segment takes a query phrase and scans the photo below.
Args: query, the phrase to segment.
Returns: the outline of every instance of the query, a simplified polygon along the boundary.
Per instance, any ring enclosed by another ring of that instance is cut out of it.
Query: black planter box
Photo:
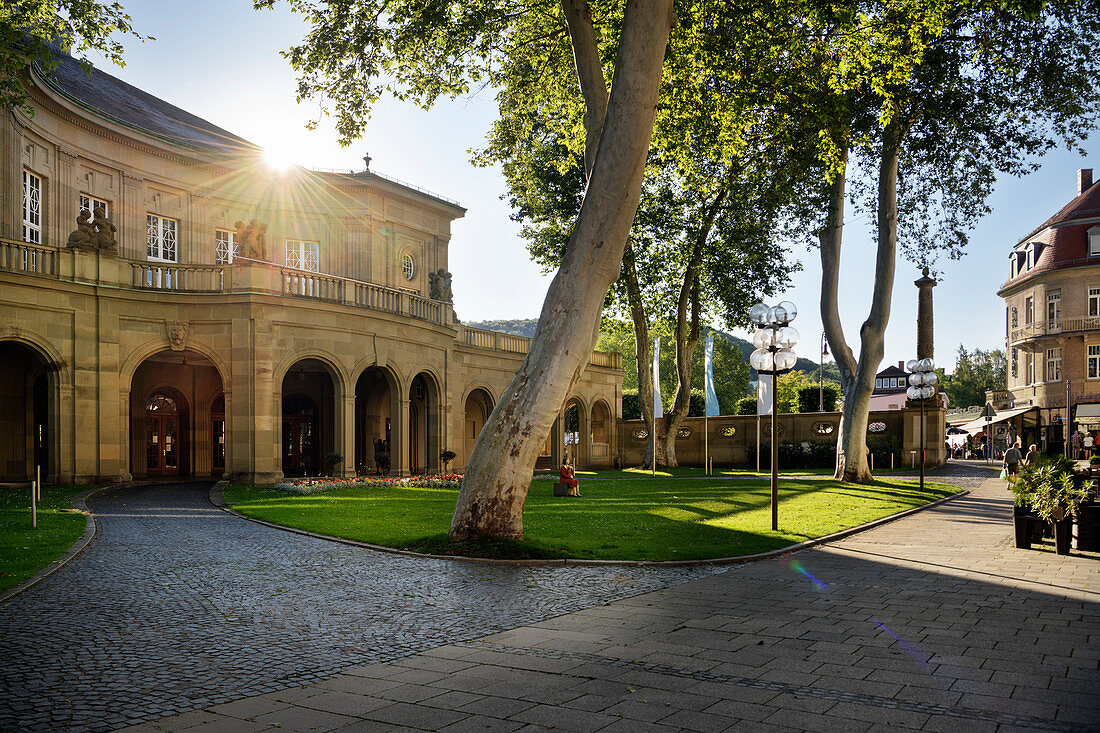
[[[1078,511],[1077,526],[1078,550],[1089,551],[1100,551],[1100,503],[1090,502],[1081,505]]]
[[[1070,554],[1073,521],[1068,516],[1067,518],[1053,523],[1056,553],[1060,555],[1066,555]]]

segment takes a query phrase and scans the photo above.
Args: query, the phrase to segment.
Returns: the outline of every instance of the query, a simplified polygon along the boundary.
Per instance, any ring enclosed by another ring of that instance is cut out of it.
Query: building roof
[[[1100,217],[1100,181],[1099,179],[1068,203],[1059,211],[1030,233],[1019,240],[1018,245],[1023,244],[1047,228],[1060,224],[1065,224],[1076,220]]]
[[[908,373],[899,367],[891,364],[891,365],[882,370],[876,374],[876,378],[889,377],[903,377],[908,378]]]
[[[34,72],[49,88],[83,109],[107,121],[136,130],[163,141],[186,148],[229,154],[254,153],[260,150],[258,146],[201,118],[137,88],[94,67],[89,74],[79,61],[64,53],[55,50],[57,65],[48,75],[36,62]]]

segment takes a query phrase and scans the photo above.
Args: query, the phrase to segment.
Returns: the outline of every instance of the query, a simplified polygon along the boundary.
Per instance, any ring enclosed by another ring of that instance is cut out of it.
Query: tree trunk
[[[897,176],[902,130],[897,121],[892,121],[884,127],[878,178],[876,270],[870,312],[860,330],[861,344],[859,361],[855,361],[843,335],[837,305],[841,237],[843,220],[844,174],[839,173],[830,193],[829,216],[821,236],[822,280],[821,306],[823,323],[841,375],[845,398],[840,427],[838,432],[836,478],[853,483],[869,483],[873,481],[868,462],[867,437],[870,398],[876,373],[884,354],[884,335],[889,319],[896,258],[897,212]]]
[[[522,512],[536,459],[566,396],[589,361],[595,341],[595,327],[607,291],[617,275],[639,200],[643,175],[653,129],[664,54],[673,20],[672,0],[629,1],[625,9],[613,81],[593,167],[574,229],[558,272],[550,286],[527,357],[495,407],[474,446],[450,528],[451,538],[464,539],[479,536],[523,538]]]

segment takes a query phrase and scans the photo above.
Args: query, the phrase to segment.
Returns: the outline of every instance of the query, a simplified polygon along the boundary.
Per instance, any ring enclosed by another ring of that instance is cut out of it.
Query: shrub
[[[835,465],[836,447],[836,441],[812,441],[807,444],[785,441],[781,441],[778,446],[778,460],[780,469],[828,468]],[[763,452],[761,456],[761,470],[770,470],[770,443],[764,442],[760,446]],[[751,444],[747,449],[749,467],[756,467],[756,444]]]
[[[819,383],[812,383],[799,389],[798,398],[799,412],[817,412],[822,395],[819,391]],[[840,394],[840,386],[832,382],[825,382],[823,387],[824,411],[835,411]]]
[[[624,420],[631,420],[642,419],[639,397],[637,389],[623,389],[622,394],[622,416]]]
[[[446,473],[447,465],[458,456],[454,451],[443,449],[440,454],[440,458],[443,464],[444,469],[444,473]]]
[[[736,414],[741,415],[753,415],[757,414],[757,401],[755,396],[739,398],[736,407]]]

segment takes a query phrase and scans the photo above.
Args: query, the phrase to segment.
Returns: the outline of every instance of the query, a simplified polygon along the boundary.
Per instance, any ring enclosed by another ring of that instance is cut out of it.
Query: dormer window
[[[1026,270],[1030,270],[1034,267],[1036,256],[1036,247],[1034,243],[1028,243],[1026,250]]]
[[[1087,234],[1088,238],[1088,252],[1089,256],[1100,256],[1100,226],[1094,226],[1088,230]]]

